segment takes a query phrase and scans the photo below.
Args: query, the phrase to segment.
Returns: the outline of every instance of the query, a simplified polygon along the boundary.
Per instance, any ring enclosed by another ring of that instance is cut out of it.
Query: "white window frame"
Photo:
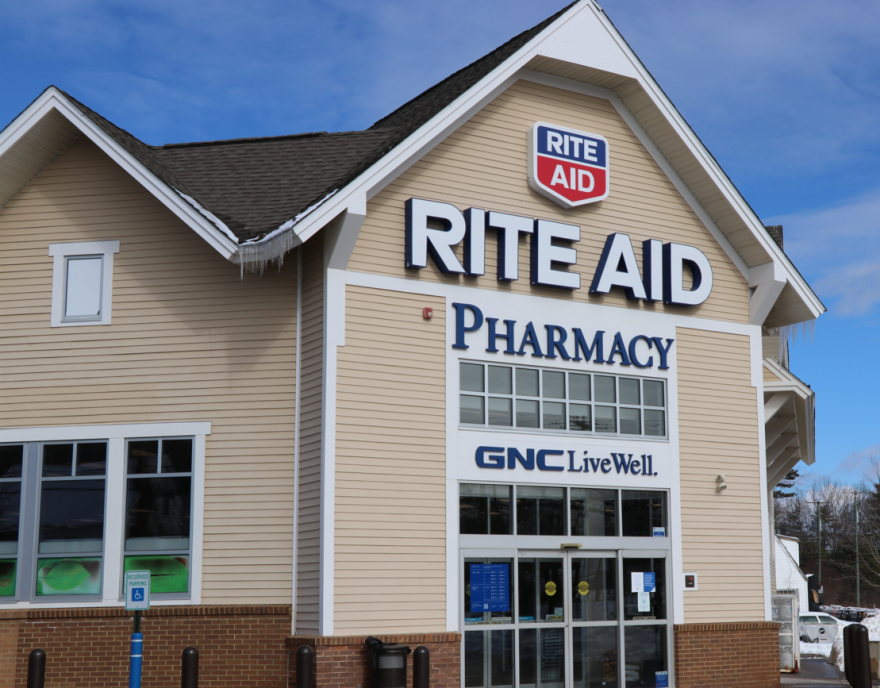
[[[69,607],[121,606],[125,603],[120,591],[123,566],[127,445],[127,439],[152,439],[189,436],[194,438],[192,493],[190,580],[190,593],[170,599],[152,600],[157,605],[184,605],[201,604],[204,517],[205,455],[206,436],[211,434],[211,421],[118,424],[0,429],[0,444],[64,442],[102,440],[108,442],[105,494],[105,513],[102,592],[100,600],[62,601],[42,598],[30,601],[26,600],[5,602],[0,597],[0,608]],[[34,537],[34,533],[22,533],[19,540]]]
[[[476,359],[458,358],[457,380],[459,405],[458,410],[458,428],[466,430],[477,430],[494,432],[556,434],[579,437],[618,439],[622,438],[643,441],[668,443],[670,439],[669,398],[669,380],[665,378],[594,370],[567,370],[504,362],[495,363]],[[489,397],[511,399],[513,425],[507,426],[489,424]],[[484,422],[480,424],[461,422],[460,405],[462,396],[482,397],[484,401]],[[483,366],[484,392],[479,392],[461,389],[460,366],[463,364]],[[512,393],[508,394],[490,392],[488,384],[488,367],[511,368]],[[516,402],[521,399],[538,402],[539,427],[516,426]],[[539,395],[532,398],[516,393],[516,372],[519,368],[538,372]],[[592,430],[586,431],[573,430],[569,426],[569,404],[582,404],[591,406]],[[566,415],[566,429],[547,428],[543,427],[545,402],[563,403]],[[555,372],[565,374],[566,394],[563,399],[545,396],[543,386],[543,372]],[[591,399],[586,401],[569,398],[569,376],[574,374],[590,375]],[[616,432],[600,432],[595,429],[596,420],[595,411],[596,406],[614,407]],[[597,376],[615,378],[615,402],[603,402],[595,399],[594,387]],[[637,434],[620,432],[621,408],[639,408],[641,432]],[[662,407],[645,405],[643,381],[659,382],[663,384],[664,403]],[[620,379],[639,380],[640,404],[626,404],[620,400]],[[649,435],[645,433],[645,410],[661,410],[664,415],[664,435]]]
[[[107,325],[111,324],[112,298],[113,256],[120,251],[120,243],[119,240],[49,244],[48,255],[54,259],[53,270],[51,313],[50,323],[52,327],[59,327],[93,325]],[[101,309],[99,318],[89,320],[77,319],[65,320],[64,311],[66,297],[67,263],[68,258],[87,257],[102,257]]]

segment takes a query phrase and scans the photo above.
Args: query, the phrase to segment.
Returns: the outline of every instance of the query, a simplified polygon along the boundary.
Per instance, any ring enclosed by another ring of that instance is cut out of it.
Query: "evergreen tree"
[[[775,488],[773,494],[774,500],[788,498],[796,496],[795,492],[790,491],[794,486],[796,482],[800,477],[799,473],[796,469],[792,469],[783,477]]]

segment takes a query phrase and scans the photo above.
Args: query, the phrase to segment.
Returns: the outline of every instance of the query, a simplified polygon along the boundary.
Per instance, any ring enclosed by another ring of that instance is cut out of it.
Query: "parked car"
[[[824,613],[807,613],[799,615],[799,635],[803,638],[809,638],[809,642],[826,642],[830,643],[835,640],[839,631],[839,626],[837,620],[833,617]]]

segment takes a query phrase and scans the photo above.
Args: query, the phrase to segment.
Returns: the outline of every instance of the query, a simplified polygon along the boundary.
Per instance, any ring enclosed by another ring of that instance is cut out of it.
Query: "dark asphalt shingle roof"
[[[65,93],[73,105],[164,183],[191,197],[227,225],[241,242],[255,240],[276,229],[335,190],[344,187],[491,72],[572,7],[572,4],[422,93],[364,131],[335,133],[322,132],[279,137],[149,146]]]
[[[254,239],[275,229],[337,188],[338,180],[367,156],[382,148],[394,132],[383,129],[360,132],[302,134],[294,136],[214,142],[201,144],[173,144],[152,149],[157,158],[178,177],[187,180],[191,196],[220,219],[243,241]]]

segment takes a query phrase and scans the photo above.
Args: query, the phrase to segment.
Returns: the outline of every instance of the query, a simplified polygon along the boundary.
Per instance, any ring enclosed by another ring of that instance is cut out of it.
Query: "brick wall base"
[[[311,646],[315,650],[316,678],[317,688],[371,688],[372,684],[369,672],[369,659],[365,643],[368,636],[296,636],[287,639],[289,651],[290,683],[291,688],[296,687],[296,652],[302,644]],[[396,643],[408,645],[412,650],[421,645],[427,647],[430,653],[430,684],[432,688],[461,688],[460,668],[461,633],[432,633],[427,634],[383,635],[374,636],[386,643]],[[412,687],[412,655],[408,655],[407,669],[408,685]]]
[[[190,644],[200,649],[200,688],[295,688],[296,650],[303,644],[315,649],[317,688],[371,688],[365,636],[290,636],[290,606],[226,606],[155,607],[145,614],[141,627],[145,635],[143,688],[177,688],[180,684],[180,659],[182,650]],[[25,688],[28,654],[32,649],[41,648],[47,652],[47,688],[125,688],[128,678],[128,656],[133,614],[120,608],[0,610],[0,688]],[[675,625],[674,644],[677,688],[776,688],[780,687],[778,624],[767,622],[686,624]],[[426,646],[431,652],[431,688],[460,688],[460,633],[377,635],[384,642]],[[408,685],[412,685],[412,656],[408,657]]]
[[[141,629],[144,634],[143,688],[180,688],[181,652],[190,644],[200,652],[199,688],[287,688],[287,650],[284,639],[291,633],[291,606],[228,606],[154,607],[143,614]],[[119,608],[0,610],[0,688],[25,688],[28,656],[32,649],[41,648],[47,652],[46,688],[123,688],[128,685],[130,635],[133,629],[133,613]]]
[[[745,622],[743,623],[685,624],[675,625],[674,644],[677,688],[776,688],[780,687],[779,654],[779,632],[780,624],[772,622]]]

